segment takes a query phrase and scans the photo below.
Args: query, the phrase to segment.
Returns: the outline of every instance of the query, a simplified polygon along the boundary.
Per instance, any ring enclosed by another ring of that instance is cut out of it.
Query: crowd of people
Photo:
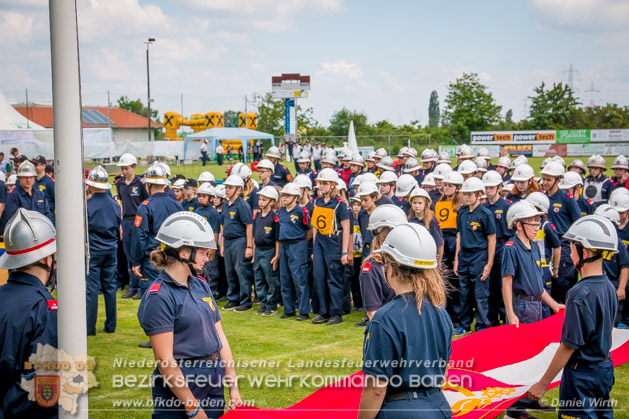
[[[128,287],[122,298],[142,299],[137,317],[150,340],[139,345],[152,348],[158,360],[201,359],[210,363],[233,358],[221,326],[218,302],[225,302],[221,309],[247,313],[258,304],[257,315],[334,326],[353,310],[366,313],[356,327],[366,327],[365,359],[415,356],[448,358],[452,337],[504,324],[533,323],[567,307],[564,344],[571,350],[563,365],[602,363],[608,359],[612,327],[627,328],[629,305],[623,307],[629,275],[629,161],[622,155],[613,160],[614,177],[605,177],[606,160],[598,155],[566,164],[560,156],[545,159],[538,178],[525,156],[498,158],[494,164],[486,148],[459,147],[455,166],[449,153],[403,147],[394,160],[382,147],[365,157],[346,149],[310,148],[292,146],[296,175],[280,162],[283,153],[271,146],[257,164],[258,184],[249,165],[237,163],[228,169],[225,181],[219,183],[209,171],[195,179],[171,174],[169,165],[154,161],[141,176],[136,175],[137,158],[123,153],[117,164],[122,174],[115,180],[116,196],[111,197],[108,171],[98,165],[86,175],[87,215],[90,254],[87,277],[87,335],[96,335],[98,294],[103,292],[106,310],[105,333],[116,330],[116,290]],[[42,230],[54,229],[54,182],[45,175],[46,159],[38,155],[29,161],[15,158],[16,188],[6,194],[2,230],[13,234],[13,225],[26,217],[43,220]],[[608,299],[610,286],[614,293],[609,305],[596,314],[603,325],[594,350],[584,350],[592,338],[583,334],[593,319],[584,317],[580,302],[598,293]],[[391,330],[415,324],[420,330],[435,328],[419,340],[436,340],[438,351],[406,354],[418,345],[397,341]],[[199,398],[221,399],[220,392],[200,396],[185,388],[169,388],[164,395],[154,388],[154,397],[179,399],[190,413],[199,414]],[[365,409],[375,401],[384,407],[409,398],[408,391],[384,392],[376,387],[364,389]],[[0,263],[6,268],[28,267],[46,285],[51,252],[25,265]],[[521,400],[507,412],[508,417],[522,417],[529,408],[540,408],[541,383],[530,399]],[[585,271],[605,283],[584,289]],[[415,307],[410,314],[403,312],[410,293]],[[392,371],[365,368],[365,373],[391,375]],[[583,395],[584,390],[576,384],[567,397]],[[229,389],[232,401],[241,399],[236,385]],[[201,329],[211,323],[208,335],[189,337]],[[185,303],[189,295],[198,296],[204,304]],[[609,398],[610,380],[597,394]],[[381,352],[387,347],[405,348],[401,353]],[[156,374],[183,372],[160,367]],[[236,375],[232,368],[217,374]],[[315,155],[320,169],[311,168]],[[587,266],[601,265],[602,273]],[[423,396],[434,399],[431,388]],[[426,408],[421,399],[414,408]]]

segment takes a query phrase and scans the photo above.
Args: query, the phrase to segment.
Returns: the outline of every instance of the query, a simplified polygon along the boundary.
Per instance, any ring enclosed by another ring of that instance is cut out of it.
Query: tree
[[[367,115],[357,111],[351,111],[344,107],[332,115],[328,129],[333,136],[348,136],[350,121],[354,121],[354,127],[357,135],[362,135],[369,134],[371,131],[367,121]]]
[[[147,117],[148,110],[146,106],[142,102],[139,98],[135,100],[131,100],[126,96],[122,96],[117,100],[118,107],[124,109],[142,116]],[[151,109],[151,120],[159,122],[159,113],[157,109]]]
[[[446,105],[444,110],[442,123],[448,126],[452,136],[456,138],[465,140],[469,139],[470,131],[481,130],[486,130],[499,123],[501,119],[500,114],[502,107],[496,104],[492,94],[488,91],[487,87],[481,84],[476,73],[472,73],[468,74],[464,73],[461,77],[456,79],[454,83],[449,83],[448,88],[448,94],[445,100]]]
[[[228,110],[223,113],[224,119],[224,126],[227,127],[237,128],[238,126],[238,116],[239,112],[237,111],[232,110]]]
[[[506,124],[513,124],[513,113],[512,109],[509,109],[506,114],[505,119]]]
[[[439,124],[440,113],[439,104],[438,94],[436,90],[433,90],[430,97],[428,110],[429,118],[429,127],[435,129],[433,128],[438,128]]]
[[[557,84],[553,84],[553,89],[547,90],[544,81],[540,86],[533,89],[537,96],[528,97],[532,100],[529,112],[533,129],[559,129],[572,128],[574,125],[574,114],[577,107],[580,103],[573,93],[572,89],[566,84],[561,83]]]

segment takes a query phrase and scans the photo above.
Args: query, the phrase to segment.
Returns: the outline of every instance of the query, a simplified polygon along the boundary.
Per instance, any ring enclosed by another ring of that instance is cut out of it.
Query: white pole
[[[52,82],[54,117],[54,148],[55,154],[57,253],[58,287],[58,312],[59,348],[72,356],[86,356],[87,351],[85,287],[85,234],[84,215],[83,152],[81,117],[81,107],[76,0],[49,0],[51,43]],[[75,415],[71,415],[63,409],[59,408],[59,418],[88,418],[88,398],[86,393],[78,396],[78,409]],[[87,372],[81,370],[83,380],[87,383]]]

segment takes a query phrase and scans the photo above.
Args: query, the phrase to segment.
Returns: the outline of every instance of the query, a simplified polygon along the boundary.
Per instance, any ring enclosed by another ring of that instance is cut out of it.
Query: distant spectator
[[[45,169],[45,173],[52,179],[54,180],[54,167],[51,165],[47,164]]]
[[[244,162],[244,146],[240,146],[238,149],[237,153],[238,155],[238,159],[240,162]]]
[[[319,144],[318,141],[312,151],[312,158],[314,163],[315,169],[315,171],[319,172],[321,170],[320,166],[320,162],[322,155],[322,149]]]
[[[5,176],[5,178],[8,177],[8,173],[10,170],[10,165],[5,159],[5,157],[4,152],[0,152],[0,172],[2,172]],[[7,167],[9,167],[9,169],[7,172]]]
[[[217,161],[219,166],[222,166],[223,162],[223,158],[224,148],[222,144],[223,143],[219,141],[216,147],[216,150],[215,150],[217,157]]]
[[[226,155],[227,159],[231,162],[233,159],[232,155],[233,153],[233,149],[232,145],[228,145],[226,151]]]
[[[202,155],[202,166],[205,166],[208,159],[207,146],[207,140],[203,140],[201,145],[200,147],[200,151]]]
[[[10,153],[12,157],[16,157],[19,156],[19,150],[15,147],[11,148],[11,149]]]
[[[298,140],[293,146],[292,151],[292,158],[294,162],[296,172],[298,173],[299,171],[299,165],[297,161],[302,150],[302,148]]]

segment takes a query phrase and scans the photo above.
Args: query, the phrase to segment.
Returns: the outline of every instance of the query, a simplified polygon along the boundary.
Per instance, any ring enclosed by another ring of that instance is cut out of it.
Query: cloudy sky
[[[505,0],[398,1],[346,0],[78,0],[80,52],[83,102],[87,105],[106,105],[108,90],[113,100],[123,95],[146,101],[146,38],[157,38],[150,48],[151,88],[154,106],[162,112],[181,109],[181,94],[185,114],[244,109],[245,95],[270,91],[271,75],[294,72],[312,76],[312,93],[300,103],[314,108],[316,118],[326,126],[333,112],[344,107],[366,112],[371,122],[386,119],[395,124],[417,120],[426,125],[430,91],[437,90],[443,105],[448,83],[465,72],[477,72],[504,110],[513,109],[515,119],[525,118],[525,99],[539,83],[567,81],[570,64],[576,69],[574,86],[584,102],[629,104],[629,2],[623,0]],[[0,0],[0,47],[3,53],[0,68],[0,88],[11,101],[22,101],[27,88],[31,100],[51,100],[48,2],[44,0]],[[599,92],[588,93],[592,83]]]

